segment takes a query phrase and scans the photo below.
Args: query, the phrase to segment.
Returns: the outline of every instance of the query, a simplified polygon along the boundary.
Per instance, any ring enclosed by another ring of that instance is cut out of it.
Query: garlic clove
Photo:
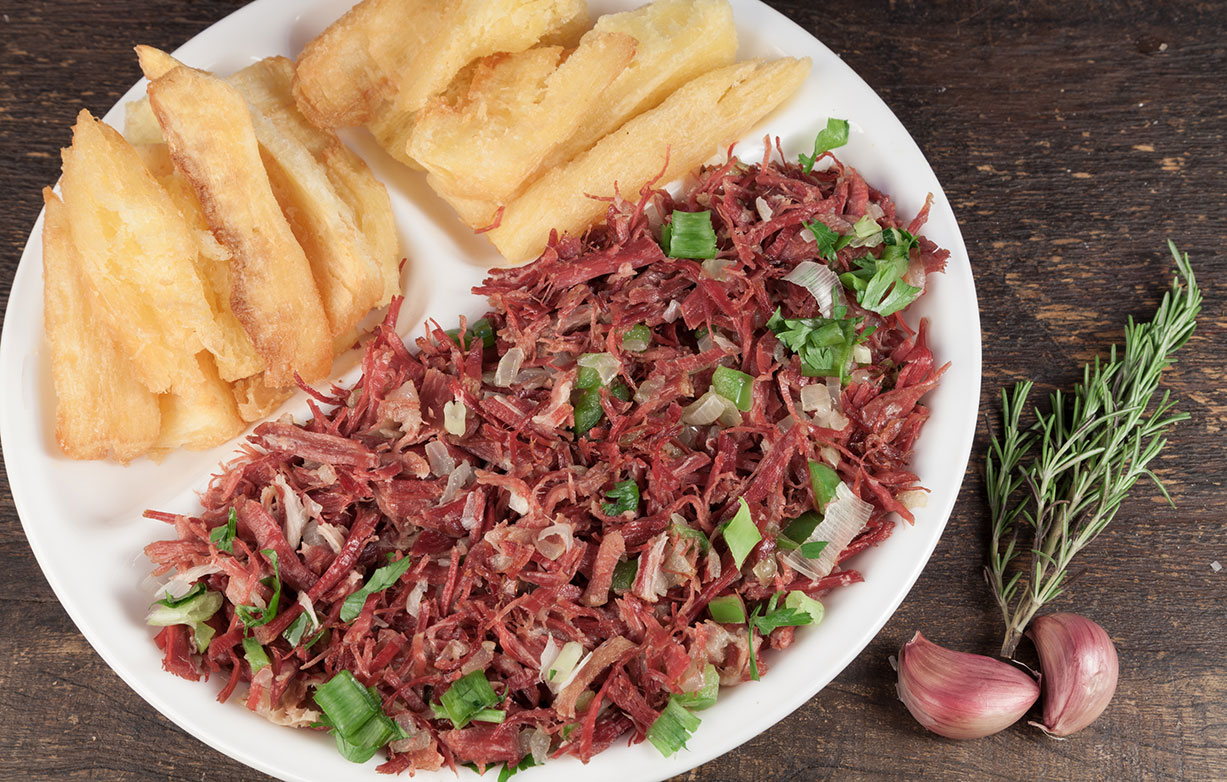
[[[1001,731],[1021,718],[1039,698],[1040,687],[1032,677],[1008,663],[981,655],[953,651],[934,644],[918,633],[899,651],[897,693],[915,719],[931,731],[952,739],[980,738]]]
[[[1043,724],[1031,722],[1053,737],[1067,737],[1088,726],[1100,716],[1114,695],[1118,679],[1118,659],[1113,643],[1104,629],[1093,621],[1072,613],[1060,613],[1039,617],[1033,620],[1026,635],[1031,638],[1037,649],[1043,674]]]

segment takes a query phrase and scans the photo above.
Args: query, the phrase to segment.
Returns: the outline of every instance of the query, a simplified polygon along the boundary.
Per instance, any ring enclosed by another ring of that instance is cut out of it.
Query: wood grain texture
[[[681,778],[689,780],[1204,780],[1227,779],[1227,571],[1214,573],[1211,561],[1227,562],[1227,506],[1222,488],[1227,401],[1221,346],[1227,336],[1223,296],[1227,110],[1227,5],[1208,2],[950,0],[938,3],[880,0],[819,6],[800,0],[772,0],[775,5],[841,55],[892,107],[928,157],[957,211],[973,262],[983,322],[986,410],[1002,384],[1024,376],[1066,386],[1083,362],[1119,339],[1126,316],[1148,317],[1171,274],[1162,244],[1170,235],[1192,254],[1207,297],[1200,328],[1165,381],[1194,418],[1178,428],[1157,467],[1178,507],[1165,506],[1150,487],[1139,486],[1108,532],[1081,557],[1086,572],[1059,604],[1098,619],[1117,643],[1122,670],[1117,696],[1102,719],[1069,742],[1054,742],[1023,726],[971,744],[926,735],[897,702],[887,658],[917,628],[936,641],[990,654],[999,645],[999,619],[981,575],[987,519],[980,475],[986,437],[981,431],[962,493],[941,544],[902,607],[861,656],[817,697],[765,734]],[[2,780],[266,780],[173,727],[124,685],[88,646],[59,606],[26,545],[6,482],[0,489],[0,709],[6,714],[0,772]],[[21,249],[41,205],[38,190],[58,177],[58,150],[79,107],[102,113],[139,75],[130,47],[138,41],[172,49],[241,4],[184,0],[69,2],[0,2],[0,272],[4,303]]]

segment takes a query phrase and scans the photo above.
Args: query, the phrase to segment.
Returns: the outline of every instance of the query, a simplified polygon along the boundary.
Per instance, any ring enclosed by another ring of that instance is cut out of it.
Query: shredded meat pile
[[[763,639],[742,625],[715,623],[704,610],[713,597],[737,593],[752,607],[783,591],[800,590],[813,597],[862,579],[845,561],[890,536],[895,516],[913,520],[904,502],[920,488],[906,464],[928,412],[918,401],[942,374],[926,344],[924,323],[912,330],[898,313],[884,319],[848,301],[849,314],[876,328],[867,343],[872,360],[835,388],[842,429],[821,427],[801,408],[800,390],[827,379],[803,377],[798,358],[764,325],[778,307],[786,318],[816,317],[818,306],[806,288],[781,280],[798,262],[817,258],[802,223],[814,219],[843,234],[868,213],[883,226],[918,232],[928,212],[901,223],[889,198],[832,158],[810,175],[770,155],[758,166],[735,160],[701,172],[683,200],[649,190],[636,202],[612,201],[607,221],[581,237],[556,238],[538,261],[520,268],[494,271],[476,292],[488,297],[496,345],[487,349],[480,338],[456,339],[434,323],[412,354],[397,334],[393,314],[371,336],[358,385],[313,395],[310,420],[265,422],[210,484],[197,517],[148,512],[174,526],[176,537],[146,547],[158,574],[197,568],[195,581],[225,596],[205,653],[197,654],[189,625],[165,626],[157,636],[168,670],[185,678],[222,677],[221,701],[245,684],[247,706],[282,724],[320,727],[312,689],[345,669],[380,695],[384,711],[408,736],[389,743],[381,772],[518,762],[526,755],[574,754],[586,761],[623,736],[640,742],[673,693],[695,690],[710,662],[726,686],[749,679],[749,644],[788,648],[796,628],[780,626]],[[776,550],[780,529],[815,504],[807,463],[824,460],[873,512],[830,574],[816,580],[795,572]],[[686,425],[682,411],[706,391],[721,364],[754,376],[752,403],[737,425]],[[658,215],[711,209],[724,265],[669,258],[660,249]],[[500,724],[473,722],[458,730],[430,708],[453,681],[483,670],[507,714]],[[599,391],[603,416],[584,436],[573,432],[578,357],[588,353],[610,353],[621,362],[617,379]],[[547,643],[578,642],[591,657],[557,693],[543,681],[541,662]],[[763,537],[739,570],[717,527],[735,513],[743,499]],[[340,619],[342,603],[380,567],[403,556],[413,563],[392,587],[373,593],[352,622]],[[277,553],[281,611],[268,623],[246,629],[236,606],[268,604],[274,570],[267,549]],[[944,267],[946,253],[922,237],[910,253],[912,285]],[[292,645],[282,635],[307,610],[329,631],[314,646]],[[615,483],[635,481],[642,498],[636,510],[609,516],[603,507]],[[493,385],[499,359],[514,347],[523,352],[522,366],[509,386]],[[651,327],[652,345],[641,353],[623,349],[622,335],[636,323]],[[234,509],[238,521],[232,552],[221,551],[209,538]],[[254,636],[271,661],[253,677],[241,643]],[[447,403],[463,405],[463,434],[445,430]],[[637,559],[633,581],[614,587],[616,566]],[[844,248],[830,266],[840,273],[865,249]],[[680,531],[699,530],[709,546]]]

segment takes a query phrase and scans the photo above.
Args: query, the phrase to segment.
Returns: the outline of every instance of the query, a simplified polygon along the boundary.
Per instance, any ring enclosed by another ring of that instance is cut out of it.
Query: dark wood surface
[[[1068,385],[1083,362],[1119,339],[1126,316],[1149,317],[1170,275],[1163,241],[1171,236],[1192,254],[1207,297],[1200,328],[1165,381],[1193,418],[1178,428],[1158,465],[1177,508],[1164,506],[1150,486],[1139,486],[1108,532],[1081,559],[1086,572],[1057,606],[1090,615],[1110,631],[1121,657],[1120,689],[1102,720],[1067,742],[1052,741],[1021,725],[980,742],[954,743],[925,733],[897,702],[888,657],[914,631],[968,651],[995,652],[1001,624],[981,574],[987,522],[980,471],[986,442],[982,427],[958,504],[932,560],[896,615],[859,658],[817,697],[766,733],[687,775],[692,780],[924,779],[1227,780],[1227,572],[1215,573],[1211,561],[1227,562],[1227,506],[1223,494],[1225,409],[1223,274],[1227,210],[1227,6],[1221,2],[1034,2],[869,0],[844,4],[777,0],[773,3],[835,50],[888,102],[928,156],[961,221],[975,271],[984,331],[984,406],[991,406],[1001,384],[1023,377]],[[179,731],[125,686],[80,636],[49,589],[25,541],[5,482],[0,504],[0,780],[220,780],[264,778]],[[82,106],[102,114],[139,75],[130,48],[137,41],[172,49],[241,4],[234,2],[18,2],[0,1],[0,272],[5,297],[29,230],[40,208],[39,189],[58,178],[58,149],[68,142],[71,119]]]

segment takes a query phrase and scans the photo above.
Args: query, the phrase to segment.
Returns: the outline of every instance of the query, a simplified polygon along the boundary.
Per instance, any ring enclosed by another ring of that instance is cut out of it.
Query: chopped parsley
[[[814,219],[814,221],[804,222],[803,226],[814,236],[818,256],[830,262],[836,261],[836,250],[840,249],[841,235],[821,222]]]
[[[787,347],[800,356],[803,374],[808,377],[837,377],[846,382],[853,347],[867,338],[872,329],[858,335],[856,328],[862,319],[846,317],[848,309],[842,305],[834,305],[831,318],[782,319],[778,308],[766,324]]]
[[[788,626],[798,626],[810,624],[815,620],[806,607],[778,607],[783,592],[777,592],[770,599],[765,609],[762,605],[756,607],[747,621],[749,654],[751,677],[754,681],[759,679],[756,655],[754,649],[753,636],[755,629],[765,637],[778,628]]]
[[[827,152],[846,144],[849,136],[849,124],[847,120],[829,118],[826,127],[817,134],[812,155],[801,154],[798,159],[803,172],[807,174],[811,173],[818,159]]]
[[[907,231],[892,228],[883,230],[883,252],[880,258],[867,255],[854,261],[856,268],[839,276],[844,286],[856,293],[857,302],[864,308],[885,317],[906,308],[922,293],[922,289],[905,283],[902,278],[907,272],[910,264],[909,250],[918,246],[918,240]]]

